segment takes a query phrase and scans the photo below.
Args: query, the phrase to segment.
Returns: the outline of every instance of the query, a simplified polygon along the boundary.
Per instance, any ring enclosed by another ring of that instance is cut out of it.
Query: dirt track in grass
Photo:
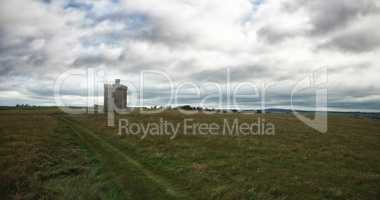
[[[175,188],[163,178],[144,168],[144,166],[123,152],[94,133],[90,130],[71,119],[66,117],[59,117],[59,119],[67,124],[71,129],[98,157],[113,173],[126,189],[130,193],[132,198],[155,199],[160,197],[163,199],[188,199],[187,195]]]

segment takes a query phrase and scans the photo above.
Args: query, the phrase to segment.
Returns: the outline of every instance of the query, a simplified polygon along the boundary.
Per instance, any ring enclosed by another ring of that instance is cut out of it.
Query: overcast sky
[[[135,105],[139,99],[138,90],[140,82],[140,73],[147,69],[166,73],[177,88],[183,82],[193,83],[182,88],[179,104],[198,104],[201,98],[215,91],[210,83],[223,84],[226,80],[226,70],[230,71],[230,79],[233,86],[243,82],[249,82],[258,85],[269,83],[273,85],[266,92],[269,106],[289,106],[291,88],[301,80],[322,67],[327,67],[328,107],[339,109],[380,110],[380,27],[380,2],[375,0],[197,0],[53,0],[13,0],[0,2],[0,105],[13,105],[23,103],[42,105],[54,105],[54,83],[61,74],[70,70],[85,70],[89,68],[107,75],[98,82],[101,88],[104,81],[120,78],[130,89],[130,105]],[[144,86],[144,105],[166,104],[170,96],[168,81],[163,76],[147,74]],[[65,103],[74,105],[83,103],[87,94],[86,85],[87,81],[82,77],[74,77],[63,83],[62,92]],[[313,93],[303,91],[295,100],[299,106],[312,106],[314,101]],[[259,104],[259,99],[248,98],[238,102],[242,107],[253,108]],[[102,89],[92,94],[97,99],[102,99]],[[215,106],[215,99],[207,98],[206,105]],[[199,97],[194,91],[195,86],[201,89]],[[248,86],[243,93],[250,93]],[[223,98],[227,98],[228,93],[223,93]]]

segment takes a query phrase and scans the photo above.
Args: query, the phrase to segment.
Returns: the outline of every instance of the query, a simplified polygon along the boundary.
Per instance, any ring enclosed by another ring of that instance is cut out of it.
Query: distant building
[[[127,107],[127,93],[128,87],[124,85],[120,84],[120,79],[116,79],[114,84],[104,84],[104,111],[107,112],[109,108],[110,105],[108,105],[110,100],[114,102],[113,106],[116,106],[117,109],[126,109]]]

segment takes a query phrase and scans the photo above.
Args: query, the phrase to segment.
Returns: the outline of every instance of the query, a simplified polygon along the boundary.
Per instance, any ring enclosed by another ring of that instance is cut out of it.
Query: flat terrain
[[[262,114],[246,115],[233,113],[217,114],[198,114],[186,115],[173,111],[147,115],[135,113],[116,117],[143,124],[158,122],[163,119],[172,123],[182,123],[184,119],[191,119],[195,122],[223,124],[223,119],[234,120],[250,123],[260,118],[275,125],[275,135],[184,135],[183,131],[173,139],[166,135],[150,136],[141,139],[141,135],[133,135],[119,136],[117,126],[113,128],[106,127],[106,118],[103,114],[83,115],[66,115],[52,107],[26,110],[9,109],[0,111],[0,196],[4,199],[292,199],[380,199],[380,120],[361,118],[354,118],[347,115],[331,115],[328,119],[328,132],[324,134],[314,131],[289,114]]]

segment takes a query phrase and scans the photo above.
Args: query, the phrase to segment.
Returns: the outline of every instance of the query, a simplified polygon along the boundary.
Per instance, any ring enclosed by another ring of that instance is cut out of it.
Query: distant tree
[[[193,110],[193,108],[189,105],[183,105],[185,106],[180,106],[179,109],[186,110]]]

